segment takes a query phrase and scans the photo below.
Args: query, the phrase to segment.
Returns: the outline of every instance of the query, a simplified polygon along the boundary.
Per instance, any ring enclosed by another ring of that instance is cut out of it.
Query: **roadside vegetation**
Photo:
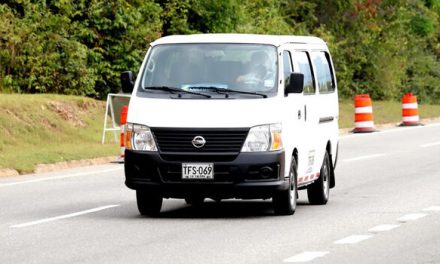
[[[0,137],[0,168],[8,168],[15,169],[22,173],[32,172],[36,165],[42,163],[54,163],[63,161],[84,159],[114,155],[116,159],[119,152],[118,143],[109,143],[102,145],[101,140],[105,107],[105,102],[83,97],[56,95],[47,94],[43,95],[12,95],[0,94]]]
[[[43,163],[51,163],[108,156],[119,156],[119,142],[114,142],[113,135],[108,133],[106,143],[101,145],[101,140],[105,107],[105,102],[83,97],[58,95],[49,94],[35,95],[0,94],[0,143],[0,168],[7,168],[14,169],[22,173],[28,173],[33,171],[36,165]],[[400,103],[395,102],[373,101],[375,123],[393,123],[398,124],[401,120],[401,107]],[[349,100],[342,100],[340,106],[340,128],[353,128],[354,110],[353,102]],[[420,105],[419,108],[422,118],[438,117],[440,112],[440,105]]]
[[[54,93],[80,95],[104,99],[107,93],[119,91],[119,73],[126,70],[136,72],[150,42],[164,35],[200,33],[245,33],[319,36],[328,42],[335,62],[341,98],[352,98],[355,94],[368,93],[375,100],[399,100],[404,93],[412,92],[419,97],[420,102],[440,104],[440,0],[226,0],[222,1],[212,0],[92,0],[65,1],[55,0],[38,1],[24,0],[5,0],[0,5],[0,92],[23,93]]]
[[[384,124],[392,124],[399,125],[402,121],[402,107],[401,102],[393,101],[372,101],[374,121],[375,125]],[[354,128],[354,104],[353,100],[344,99],[340,101],[340,115],[339,124],[340,128]],[[419,111],[419,115],[421,119],[425,119],[440,118],[440,105],[424,104],[419,104],[418,107]]]
[[[105,103],[91,98],[105,100],[107,93],[120,91],[119,76],[122,71],[137,71],[150,42],[162,36],[177,34],[210,33],[243,33],[320,36],[329,44],[335,65],[341,103],[340,128],[353,127],[353,95],[367,93],[373,98],[374,123],[400,123],[401,106],[399,101],[403,94],[411,92],[419,97],[421,119],[440,116],[440,0],[223,0],[97,0],[59,1],[5,0],[0,3],[0,153],[0,168],[13,168],[22,173],[31,172],[36,164],[106,156],[118,154],[118,143],[100,144]]]

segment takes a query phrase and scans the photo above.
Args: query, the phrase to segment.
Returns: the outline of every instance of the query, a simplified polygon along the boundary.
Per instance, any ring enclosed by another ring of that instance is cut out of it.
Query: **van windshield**
[[[151,51],[142,76],[140,89],[148,93],[152,93],[156,96],[163,96],[164,92],[180,90],[196,93],[210,94],[210,97],[196,97],[201,99],[218,98],[264,98],[275,95],[277,91],[277,55],[275,46],[258,44],[219,44],[166,44],[153,47]],[[185,93],[185,96],[194,96],[190,93]]]

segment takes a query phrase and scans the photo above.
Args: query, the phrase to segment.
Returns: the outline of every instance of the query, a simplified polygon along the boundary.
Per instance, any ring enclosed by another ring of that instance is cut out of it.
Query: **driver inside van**
[[[246,69],[247,73],[239,76],[237,77],[236,82],[246,84],[258,84],[263,83],[268,72],[266,66],[269,61],[268,55],[264,52],[263,51],[259,51],[253,53]]]

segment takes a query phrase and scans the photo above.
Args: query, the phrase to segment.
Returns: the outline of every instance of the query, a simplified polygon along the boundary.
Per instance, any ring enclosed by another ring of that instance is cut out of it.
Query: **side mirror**
[[[289,80],[285,87],[285,93],[286,95],[290,93],[302,93],[304,88],[304,75],[301,73],[292,72],[290,75]]]
[[[131,71],[128,71],[121,73],[120,77],[122,90],[123,93],[130,93],[133,91],[134,85],[133,74]]]

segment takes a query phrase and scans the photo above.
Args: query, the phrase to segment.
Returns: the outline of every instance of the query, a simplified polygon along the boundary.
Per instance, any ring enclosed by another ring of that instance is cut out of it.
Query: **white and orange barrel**
[[[401,126],[413,126],[420,125],[418,109],[417,96],[416,96],[411,93],[406,93],[402,98],[402,121]]]
[[[372,101],[368,94],[361,94],[355,96],[354,102],[355,106],[355,126],[352,132],[357,133],[363,133],[372,132],[376,131],[374,127]]]
[[[120,117],[120,153],[119,157],[121,162],[123,162],[125,154],[125,130],[127,121],[128,107],[126,105],[122,107],[122,109]]]

